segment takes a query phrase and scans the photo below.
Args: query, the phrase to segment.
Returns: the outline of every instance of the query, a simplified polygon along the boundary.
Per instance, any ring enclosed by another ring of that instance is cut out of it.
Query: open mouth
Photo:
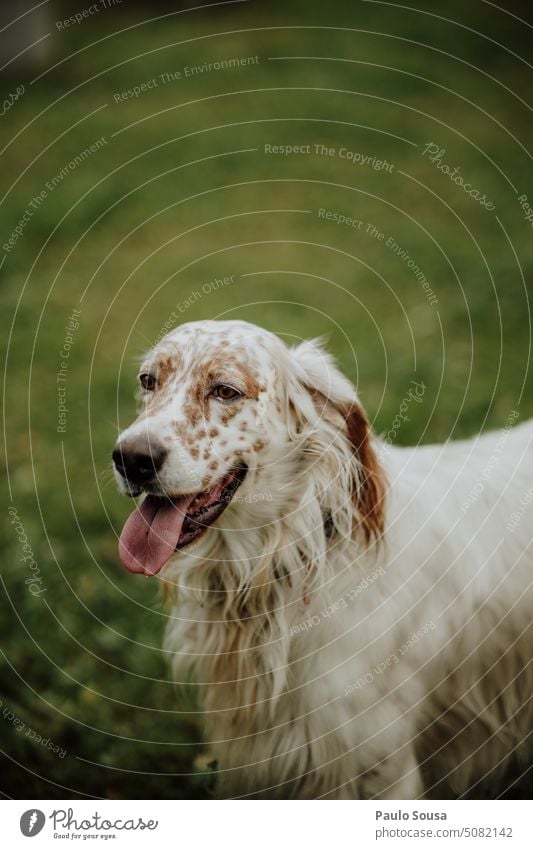
[[[170,558],[175,551],[180,550],[198,540],[225,510],[237,490],[243,481],[247,471],[247,466],[243,464],[233,469],[221,479],[208,491],[173,498],[151,495],[149,493],[127,520],[120,537],[119,546],[119,554],[122,562],[129,571],[153,575],[157,574]]]

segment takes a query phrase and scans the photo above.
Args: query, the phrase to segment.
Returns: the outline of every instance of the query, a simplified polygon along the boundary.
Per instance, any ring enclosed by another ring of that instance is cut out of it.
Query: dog
[[[206,732],[217,767],[217,792],[221,797],[364,799],[411,799],[493,792],[510,768],[520,771],[529,762],[531,718],[532,577],[533,423],[509,424],[499,432],[439,445],[399,447],[375,436],[354,387],[317,340],[290,347],[272,333],[244,321],[199,321],[182,325],[165,336],[146,357],[139,374],[141,409],[137,420],[121,433],[112,455],[120,492],[143,499],[125,523],[119,542],[120,560],[131,572],[160,577],[171,606],[165,640],[177,682],[195,681],[205,719]]]

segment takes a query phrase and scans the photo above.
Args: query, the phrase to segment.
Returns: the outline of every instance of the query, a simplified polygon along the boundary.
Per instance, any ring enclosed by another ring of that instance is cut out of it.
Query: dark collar
[[[323,515],[323,522],[324,532],[325,536],[328,540],[332,538],[335,532],[335,528],[332,516],[330,512]]]

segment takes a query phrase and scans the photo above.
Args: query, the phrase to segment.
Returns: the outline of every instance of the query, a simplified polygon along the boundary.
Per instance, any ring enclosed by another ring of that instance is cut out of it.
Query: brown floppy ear
[[[302,343],[291,352],[302,372],[299,376],[300,384],[305,390],[307,402],[311,401],[315,412],[335,427],[343,430],[355,454],[359,471],[358,479],[354,481],[352,497],[355,510],[357,527],[362,531],[367,545],[380,538],[384,528],[384,504],[387,485],[385,476],[372,443],[372,434],[370,425],[352,384],[339,370],[330,355],[326,353],[318,339]],[[304,413],[304,401],[300,400],[300,412]]]
[[[360,527],[363,532],[367,544],[380,538],[384,529],[384,513],[386,486],[386,479],[373,445],[370,425],[363,409],[358,403],[353,403],[344,413],[348,437],[359,462],[360,468],[360,478],[354,487],[353,496],[354,505],[356,509]]]

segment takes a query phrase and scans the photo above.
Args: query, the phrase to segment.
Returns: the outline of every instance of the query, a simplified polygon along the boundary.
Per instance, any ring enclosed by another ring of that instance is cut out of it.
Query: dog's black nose
[[[163,464],[167,454],[166,450],[158,441],[138,439],[118,443],[112,454],[113,461],[118,472],[129,482],[137,484],[147,484],[155,479]]]

